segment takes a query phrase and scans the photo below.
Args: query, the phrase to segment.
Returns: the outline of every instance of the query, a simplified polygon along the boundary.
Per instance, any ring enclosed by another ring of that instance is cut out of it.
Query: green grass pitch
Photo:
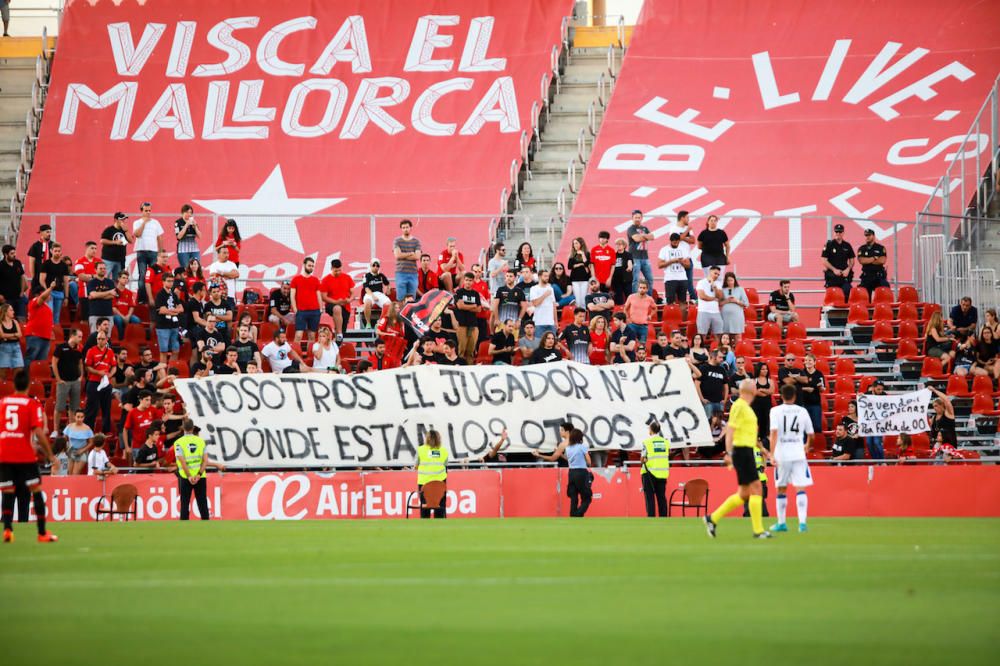
[[[54,525],[60,544],[36,544],[32,525],[18,525],[16,543],[0,547],[0,651],[6,664],[367,664],[667,664],[703,661],[709,664],[995,664],[1000,623],[1000,519],[817,519],[808,534],[789,532],[767,542],[750,540],[748,520],[725,519],[715,542],[707,538],[699,519],[534,519],[425,521],[137,523]]]

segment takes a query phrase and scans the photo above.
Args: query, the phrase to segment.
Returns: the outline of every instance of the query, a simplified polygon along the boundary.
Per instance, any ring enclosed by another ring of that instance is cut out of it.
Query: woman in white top
[[[333,340],[331,330],[328,326],[324,326],[319,329],[317,342],[312,345],[313,363],[313,372],[340,372],[339,359],[339,348]]]
[[[735,273],[730,271],[725,273],[722,289],[723,295],[721,311],[723,323],[722,331],[733,336],[738,336],[743,334],[745,327],[745,308],[749,306],[749,300],[743,287],[739,286]]]

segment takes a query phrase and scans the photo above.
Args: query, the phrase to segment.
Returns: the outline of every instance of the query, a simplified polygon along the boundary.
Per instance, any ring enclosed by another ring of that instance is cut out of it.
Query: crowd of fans
[[[504,242],[493,245],[487,264],[468,263],[453,237],[433,256],[413,234],[413,223],[404,219],[392,246],[394,281],[388,280],[377,257],[357,285],[335,258],[326,273],[308,256],[297,275],[266,294],[251,286],[237,293],[242,242],[237,221],[228,219],[214,242],[214,262],[201,266],[202,231],[190,205],[183,206],[170,234],[153,215],[148,201],[135,221],[118,212],[97,241],[88,241],[75,262],[43,224],[22,265],[13,247],[5,245],[0,263],[0,374],[31,364],[33,377],[54,388],[44,392],[55,433],[65,437],[72,470],[81,471],[90,452],[101,449],[96,433],[110,436],[111,449],[136,466],[156,466],[179,433],[183,410],[171,385],[177,377],[268,372],[367,372],[407,365],[528,364],[570,360],[598,365],[685,358],[690,367],[707,416],[717,430],[742,378],[756,381],[754,407],[765,443],[769,408],[781,385],[794,385],[817,433],[824,431],[827,360],[787,349],[780,367],[739,345],[746,332],[760,323],[784,329],[801,325],[790,280],[781,280],[760,311],[755,290],[742,287],[731,269],[731,242],[713,214],[697,235],[684,211],[664,230],[652,233],[637,210],[621,239],[602,230],[591,247],[585,238],[572,238],[567,259],[543,268],[526,241],[509,257]],[[999,377],[996,313],[990,311],[981,330],[972,300],[964,299],[945,321],[936,312],[926,326],[926,353],[954,366],[954,373]],[[857,252],[843,239],[844,226],[838,224],[821,257],[826,285],[851,293],[855,260],[861,265],[860,285],[870,292],[886,284],[884,248],[869,230]],[[832,449],[837,457],[884,456],[881,440],[856,438],[856,405],[852,402],[836,420]],[[436,288],[452,293],[453,302],[422,337],[399,316],[402,306]],[[351,327],[374,331],[374,349],[361,359],[343,336]],[[130,245],[138,268],[135,292],[125,268]],[[654,260],[646,247],[661,232],[669,239]],[[691,256],[699,250],[704,274],[696,279]],[[876,380],[866,390],[881,392],[885,386]]]

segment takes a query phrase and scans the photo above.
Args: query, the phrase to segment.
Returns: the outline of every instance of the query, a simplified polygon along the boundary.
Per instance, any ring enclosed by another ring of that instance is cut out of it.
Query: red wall
[[[948,466],[813,468],[816,485],[809,490],[812,516],[970,517],[975,516],[1000,516],[1000,466]],[[210,499],[213,517],[224,519],[280,519],[401,518],[406,497],[415,484],[415,472],[330,473],[231,473],[210,475]],[[449,477],[449,510],[452,517],[543,517],[567,515],[566,469],[454,470]],[[176,518],[178,514],[177,479],[170,474],[111,476],[104,484],[95,477],[51,477],[44,482],[53,521],[92,520],[100,498],[122,483],[134,483],[140,491],[138,507],[140,520]],[[595,498],[588,516],[644,516],[644,505],[639,476],[635,471],[602,470],[595,475]],[[711,508],[736,489],[733,473],[721,468],[674,468],[668,483],[668,494],[690,478],[703,477],[709,482]],[[773,491],[768,503],[773,508]]]

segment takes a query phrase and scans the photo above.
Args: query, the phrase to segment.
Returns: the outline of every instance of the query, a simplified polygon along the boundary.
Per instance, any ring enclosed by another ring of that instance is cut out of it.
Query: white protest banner
[[[427,429],[438,429],[454,463],[484,456],[505,427],[511,440],[506,452],[551,451],[559,441],[559,424],[567,420],[582,430],[591,449],[638,450],[648,433],[647,420],[655,417],[674,447],[712,445],[710,431],[686,361],[674,360],[667,362],[596,366],[565,362],[531,366],[482,366],[460,367],[429,365],[352,375],[300,374],[265,374],[178,380],[176,384],[189,414],[209,444],[209,456],[234,466],[250,468],[375,466],[412,465]]]
[[[893,435],[904,433],[912,434],[928,431],[929,427],[927,416],[931,393],[927,388],[903,394],[887,395],[857,394],[857,402],[859,418],[858,431],[859,436],[870,436]]]

